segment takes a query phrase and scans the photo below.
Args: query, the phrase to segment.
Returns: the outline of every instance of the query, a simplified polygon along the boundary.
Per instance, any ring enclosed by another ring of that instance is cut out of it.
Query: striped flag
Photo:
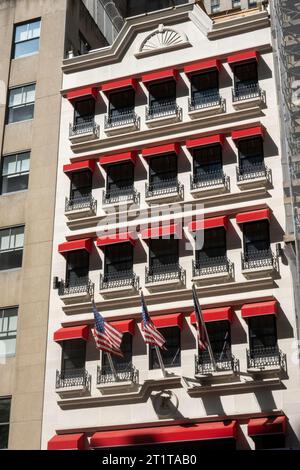
[[[94,337],[97,349],[105,352],[109,354],[113,354],[118,356],[123,357],[121,349],[121,345],[123,334],[118,331],[114,327],[104,320],[102,316],[98,311],[94,302],[93,303],[93,311],[95,322],[95,326],[93,332]]]
[[[143,292],[141,292],[141,296],[142,318],[142,327],[144,339],[146,344],[150,344],[158,347],[162,349],[166,349],[165,346],[166,340],[156,328],[151,320],[144,297]]]
[[[193,287],[193,299],[195,312],[196,322],[197,334],[197,338],[199,346],[200,351],[208,350],[207,349],[209,345],[209,338],[208,338],[203,318],[202,313],[201,307],[199,301],[196,290],[194,284]]]

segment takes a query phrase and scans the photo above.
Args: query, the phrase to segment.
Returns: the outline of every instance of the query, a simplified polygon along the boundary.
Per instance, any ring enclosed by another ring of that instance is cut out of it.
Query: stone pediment
[[[191,46],[190,42],[185,34],[179,32],[171,27],[167,27],[162,24],[160,24],[158,28],[151,32],[142,43],[136,56],[137,58],[160,53],[166,52],[166,51],[179,49],[185,47]]]

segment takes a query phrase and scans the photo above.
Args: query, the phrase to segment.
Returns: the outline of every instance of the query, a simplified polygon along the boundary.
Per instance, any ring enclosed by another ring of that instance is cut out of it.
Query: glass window
[[[39,46],[41,22],[40,20],[37,20],[22,24],[15,26],[14,41],[14,47],[13,58],[24,57],[35,53],[39,51]]]
[[[134,167],[132,163],[120,163],[122,164],[110,165],[107,168],[107,190],[110,191],[119,191],[119,190],[132,188],[134,183]]]
[[[81,286],[86,284],[88,280],[89,268],[89,253],[84,250],[80,250],[68,253],[67,258],[67,266],[66,281],[69,287]]]
[[[152,157],[149,162],[150,170],[150,184],[160,183],[161,182],[165,182],[169,180],[176,180],[178,171],[177,166],[177,157],[174,153],[169,155],[160,156],[156,157]]]
[[[35,84],[31,84],[33,85],[29,85],[11,89],[9,92],[8,107],[8,123],[12,123],[27,120],[32,119],[34,115],[35,89]]]
[[[249,332],[250,352],[252,352],[255,350],[263,348],[276,347],[277,345],[277,338],[276,319],[274,315],[264,315],[262,316],[256,316],[248,319]]]
[[[135,91],[131,89],[109,94],[109,114],[114,117],[120,113],[124,113],[125,110],[133,110],[135,105]]]
[[[245,255],[249,255],[258,253],[261,251],[269,250],[270,245],[269,222],[265,220],[266,221],[260,221],[243,224],[244,244]]]
[[[231,341],[230,322],[226,321],[207,322],[206,327],[213,353],[217,361],[222,361],[222,359],[226,359],[231,351]]]
[[[29,171],[30,163],[30,152],[25,152],[17,154],[5,156],[3,157],[2,166],[2,175],[1,190],[2,194],[23,190],[26,190],[28,187]]]
[[[215,228],[204,230],[204,244],[201,250],[196,251],[196,261],[201,264],[207,262],[211,259],[221,257],[226,257],[226,230],[222,227],[218,227],[220,228]]]
[[[11,398],[0,398],[0,449],[7,449],[8,447],[9,429],[10,418]]]
[[[86,54],[91,50],[91,46],[82,34],[83,33],[79,33],[79,54],[82,55]]]
[[[75,124],[80,124],[86,122],[90,122],[94,119],[95,113],[95,100],[93,99],[83,99],[85,100],[80,100],[75,103],[74,118]]]
[[[239,158],[240,169],[248,169],[252,167],[263,163],[264,159],[263,141],[261,137],[256,137],[258,138],[243,139],[238,142]]]
[[[133,246],[129,243],[119,243],[121,244],[112,245],[105,247],[105,275],[111,275],[124,272],[132,272],[133,268]]]
[[[62,371],[65,377],[70,376],[75,372],[79,373],[85,369],[86,347],[86,342],[81,339],[76,339],[63,342],[62,359]]]
[[[117,371],[120,370],[124,370],[129,369],[132,365],[132,335],[126,331],[123,335],[121,346],[121,350],[123,354],[123,358],[115,355],[112,356],[114,365]],[[110,367],[106,353],[102,352],[102,367],[104,374],[106,371],[109,375],[111,372]]]
[[[251,62],[247,62],[236,65],[234,68],[235,86],[237,89],[245,83],[252,82],[258,82],[258,77],[257,62],[255,61],[249,61]]]
[[[0,309],[0,357],[7,357],[15,355],[16,347],[17,323],[18,312],[18,308],[12,308]]]
[[[202,92],[204,92],[210,90],[218,90],[219,88],[219,76],[218,71],[214,70],[213,71],[205,72],[198,74],[196,74],[192,75],[191,80],[192,98],[196,98],[197,93]]]
[[[87,170],[87,171],[76,172],[72,173],[71,180],[71,184],[70,199],[75,199],[90,195],[92,191],[92,175],[91,171]]]
[[[220,11],[220,0],[211,0],[211,13],[216,13]]]
[[[232,8],[240,8],[241,6],[241,0],[232,0]]]
[[[194,176],[195,178],[208,176],[212,173],[217,173],[222,171],[222,149],[220,145],[212,145],[214,146],[203,147],[193,150],[193,156]]]
[[[6,270],[11,269],[18,268],[22,266],[23,251],[24,239],[24,226],[17,226],[19,227],[14,227],[0,230],[0,270]]]
[[[257,2],[258,4],[257,0],[248,0],[248,4],[249,8],[252,8],[257,7]]]
[[[168,327],[159,329],[160,332],[166,340],[166,345],[165,343],[166,350],[160,350],[163,362],[166,367],[179,367],[181,364],[181,360],[180,329],[177,327]],[[154,346],[149,345],[149,366],[150,370],[155,369],[159,369],[160,367],[156,351]]]
[[[167,80],[169,81],[164,81],[150,85],[149,88],[150,106],[155,107],[155,105],[160,103],[162,101],[176,101],[176,82],[173,80]]]
[[[178,263],[179,259],[179,251],[178,253],[179,246],[178,239],[171,238],[169,239],[150,239],[150,269],[153,269],[163,267],[166,269],[168,265],[173,266]]]

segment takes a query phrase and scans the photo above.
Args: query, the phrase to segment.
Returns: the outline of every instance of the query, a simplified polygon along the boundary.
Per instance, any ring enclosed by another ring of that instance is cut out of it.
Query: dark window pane
[[[204,176],[205,174],[222,170],[222,150],[220,145],[214,145],[212,146],[199,148],[194,150],[193,154],[194,176]]]
[[[192,94],[196,93],[196,92],[209,90],[213,89],[217,89],[219,88],[218,77],[218,72],[216,71],[210,71],[212,72],[207,72],[195,75],[194,74],[191,78]]]
[[[221,228],[209,229],[204,231],[204,244],[202,249],[196,252],[196,260],[199,262],[207,260],[210,258],[218,257],[226,255],[226,232],[224,228],[220,227]]]
[[[268,221],[260,221],[248,223],[243,225],[244,241],[245,253],[248,254],[255,253],[263,250],[267,250],[270,248],[270,244],[269,225]]]
[[[77,251],[68,253],[67,262],[67,272],[66,276],[67,282],[70,286],[75,286],[81,283],[83,284],[87,281],[89,270],[89,253],[84,250]]]
[[[15,51],[14,58],[17,58],[23,56],[30,55],[39,51],[39,38],[37,38],[31,40],[19,43],[15,45]]]
[[[156,101],[168,99],[173,100],[171,99],[176,99],[176,83],[173,79],[168,81],[164,81],[154,84],[150,85],[149,90],[150,101],[150,105],[154,105]]]
[[[159,267],[165,265],[178,263],[179,256],[178,253],[178,240],[173,238],[168,239],[154,239],[150,240],[150,267],[154,268]]]
[[[240,140],[238,145],[239,151],[239,162],[242,169],[251,167],[251,166],[259,164],[263,162],[264,158],[263,146],[263,142],[261,138],[254,138],[250,139]]]
[[[269,347],[275,347],[277,344],[277,339],[276,320],[274,315],[266,315],[262,316],[253,317],[248,319],[249,331],[250,347],[250,351],[256,348]]]
[[[117,370],[118,370],[118,366],[125,367],[130,367],[132,363],[132,335],[128,332],[123,334],[123,336],[121,346],[121,350],[123,354],[123,357],[115,356],[114,354],[113,358],[113,362]],[[110,372],[109,362],[106,353],[102,353],[102,364],[103,368],[109,372]]]
[[[62,365],[62,370],[65,372],[76,370],[85,369],[86,345],[86,341],[79,339],[75,340],[71,340],[63,342]]]
[[[95,103],[94,99],[88,99],[86,100],[81,100],[76,102],[75,107],[75,123],[78,124],[88,121],[90,121],[93,117],[94,119],[95,111]]]
[[[122,189],[132,187],[134,182],[134,168],[132,163],[121,163],[123,164],[110,165],[107,169],[107,187],[108,191]]]
[[[228,321],[218,321],[214,322],[208,322],[206,325],[207,331],[210,341],[213,353],[215,354],[217,359],[222,359],[222,357],[226,357],[226,353],[231,350],[231,344],[230,325]]]
[[[9,429],[9,424],[5,425],[0,425],[0,449],[7,449],[8,447]]]
[[[13,107],[9,108],[8,117],[8,123],[18,122],[26,120],[33,119],[34,113],[34,104],[32,103],[33,104],[22,105],[18,107]]]
[[[1,398],[0,401],[0,424],[4,423],[8,423],[10,419],[10,413],[11,399],[9,398]]]
[[[161,350],[161,354],[163,362],[166,367],[176,367],[180,366],[181,362],[181,357],[180,334],[180,329],[177,327],[170,327],[168,328],[163,328],[159,329],[160,332],[164,337],[166,341],[166,345],[167,350]],[[155,348],[153,346],[149,346],[150,360],[150,369],[156,369],[160,368]]]
[[[71,195],[70,193],[71,198],[77,198],[82,196],[86,196],[90,194],[91,194],[92,188],[92,173],[89,171],[82,171],[80,172],[76,172],[72,174],[71,183]]]
[[[111,274],[120,272],[125,271],[132,271],[133,267],[133,246],[129,243],[121,243],[116,245],[107,246],[105,250],[105,274]]]
[[[4,252],[0,252],[0,270],[6,270],[19,268],[22,266],[23,250],[24,249],[17,249],[19,250],[15,250]]]
[[[130,108],[130,107],[134,108],[135,102],[135,94],[134,90],[127,90],[116,93],[111,93],[109,96],[109,104],[110,114],[115,114],[113,112],[123,108]]]
[[[155,157],[151,158],[149,163],[150,167],[150,183],[154,183],[169,180],[167,179],[177,178],[177,156],[173,154],[169,154],[171,155],[167,155],[160,157]]]
[[[255,450],[272,449],[284,449],[285,447],[285,435],[283,434],[280,434],[276,435],[255,436],[253,439],[255,443]]]
[[[257,64],[254,60],[253,62],[249,62],[244,64],[236,65],[234,68],[234,72],[236,84],[237,86],[239,82],[258,81]]]
[[[24,190],[28,189],[29,174],[24,174],[24,175],[5,177],[3,177],[2,182],[2,194]]]

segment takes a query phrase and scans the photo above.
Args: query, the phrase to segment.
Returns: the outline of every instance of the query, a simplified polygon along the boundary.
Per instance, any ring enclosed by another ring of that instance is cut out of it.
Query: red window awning
[[[56,331],[54,334],[53,338],[55,342],[59,342],[67,340],[80,339],[87,341],[89,336],[89,327],[86,325],[80,326],[68,327],[62,328]]]
[[[208,59],[210,60],[205,60],[195,63],[187,65],[184,67],[184,71],[188,76],[194,73],[205,71],[213,69],[220,71],[221,65],[219,60],[215,59]]]
[[[98,96],[98,91],[99,91],[97,87],[84,87],[86,88],[75,89],[68,92],[64,95],[73,105],[74,100],[75,101],[82,98],[92,98],[96,100],[97,100]]]
[[[246,304],[242,306],[241,313],[243,318],[247,318],[255,316],[272,315],[276,315],[278,311],[278,304],[277,300],[272,300],[274,301],[270,301],[248,304]]]
[[[245,212],[237,214],[236,218],[236,222],[239,224],[243,224],[244,223],[258,221],[262,220],[266,220],[270,221],[271,215],[271,213],[270,209],[263,209],[261,210],[253,211],[249,212]]]
[[[142,230],[141,233],[141,239],[146,240],[154,238],[160,238],[174,235],[175,236],[179,237],[180,233],[180,226],[176,224],[171,224],[173,225],[164,225],[159,227],[155,227],[147,229]]]
[[[131,320],[122,320],[110,322],[110,324],[114,327],[119,331],[123,333],[129,333],[132,335],[136,334],[135,333],[135,320],[133,319],[129,319]]]
[[[183,314],[181,313],[176,313],[172,314],[169,314],[157,316],[152,316],[151,320],[157,328],[174,327],[178,327],[182,330],[183,322]]]
[[[103,84],[101,87],[101,89],[105,94],[114,91],[122,91],[122,90],[130,88],[136,90],[137,86],[137,80],[134,78],[126,78],[122,79],[116,80]]]
[[[233,313],[232,312],[232,307],[219,307],[221,308],[205,309],[202,312],[204,321],[206,322],[221,321],[227,321],[231,322]],[[190,316],[190,320],[193,325],[196,324],[196,316],[194,311]]]
[[[157,146],[143,149],[142,152],[142,156],[145,158],[153,156],[158,156],[158,155],[174,153],[178,155],[180,151],[180,147],[181,148],[179,143],[173,143],[169,144],[161,145]]]
[[[90,443],[90,448],[120,447],[147,444],[159,444],[177,442],[184,442],[204,440],[222,439],[226,438],[231,439],[237,439],[237,422],[234,420],[225,422],[221,421],[217,422],[201,423],[197,423],[184,425],[170,426],[160,426],[148,428],[117,430],[112,431],[96,432],[92,437]]]
[[[195,232],[199,230],[203,230],[212,228],[223,227],[226,231],[228,228],[228,217],[226,216],[219,216],[219,217],[203,219],[194,221],[189,224],[188,228],[190,232]]]
[[[261,125],[253,127],[239,130],[237,130],[232,132],[231,136],[234,141],[236,141],[253,137],[259,137],[264,138],[265,128]]]
[[[258,61],[259,57],[259,52],[255,50],[251,50],[253,51],[247,51],[232,55],[227,58],[227,61],[231,66],[242,62],[256,60],[254,61]]]
[[[82,240],[77,240],[66,242],[63,243],[58,246],[58,250],[60,254],[65,254],[69,252],[83,250],[88,251],[86,252],[91,253],[93,245],[93,240],[91,239],[80,239]]]
[[[48,444],[47,449],[50,450],[84,450],[85,448],[85,436],[82,432],[77,434],[57,435],[52,438],[48,441]]]
[[[130,162],[134,164],[135,166],[137,154],[133,151],[128,151],[130,152],[119,153],[121,154],[107,155],[101,156],[99,159],[99,163],[103,166],[121,163],[124,162]]]
[[[81,161],[64,165],[63,168],[64,174],[65,172],[68,176],[69,175],[74,172],[81,171],[90,170],[88,171],[94,172],[95,168],[95,165],[96,161],[94,160],[84,160],[86,161]]]
[[[186,141],[186,145],[187,149],[200,148],[198,147],[208,146],[216,144],[223,146],[225,138],[226,137],[222,134],[214,134],[216,135],[207,136],[194,139],[189,139]]]
[[[97,242],[96,243],[98,247],[103,248],[103,247],[115,244],[126,243],[128,242],[134,245],[136,241],[135,237],[133,232],[123,232],[121,233],[116,233],[108,235],[106,235],[97,238]]]
[[[286,434],[287,420],[286,416],[283,415],[279,416],[275,416],[260,418],[250,419],[248,423],[248,435],[253,437],[258,436],[278,434]]]
[[[168,68],[170,69],[161,70],[152,72],[145,74],[142,75],[141,79],[143,83],[147,85],[156,81],[172,79],[177,80],[178,78],[178,70],[174,68]]]

